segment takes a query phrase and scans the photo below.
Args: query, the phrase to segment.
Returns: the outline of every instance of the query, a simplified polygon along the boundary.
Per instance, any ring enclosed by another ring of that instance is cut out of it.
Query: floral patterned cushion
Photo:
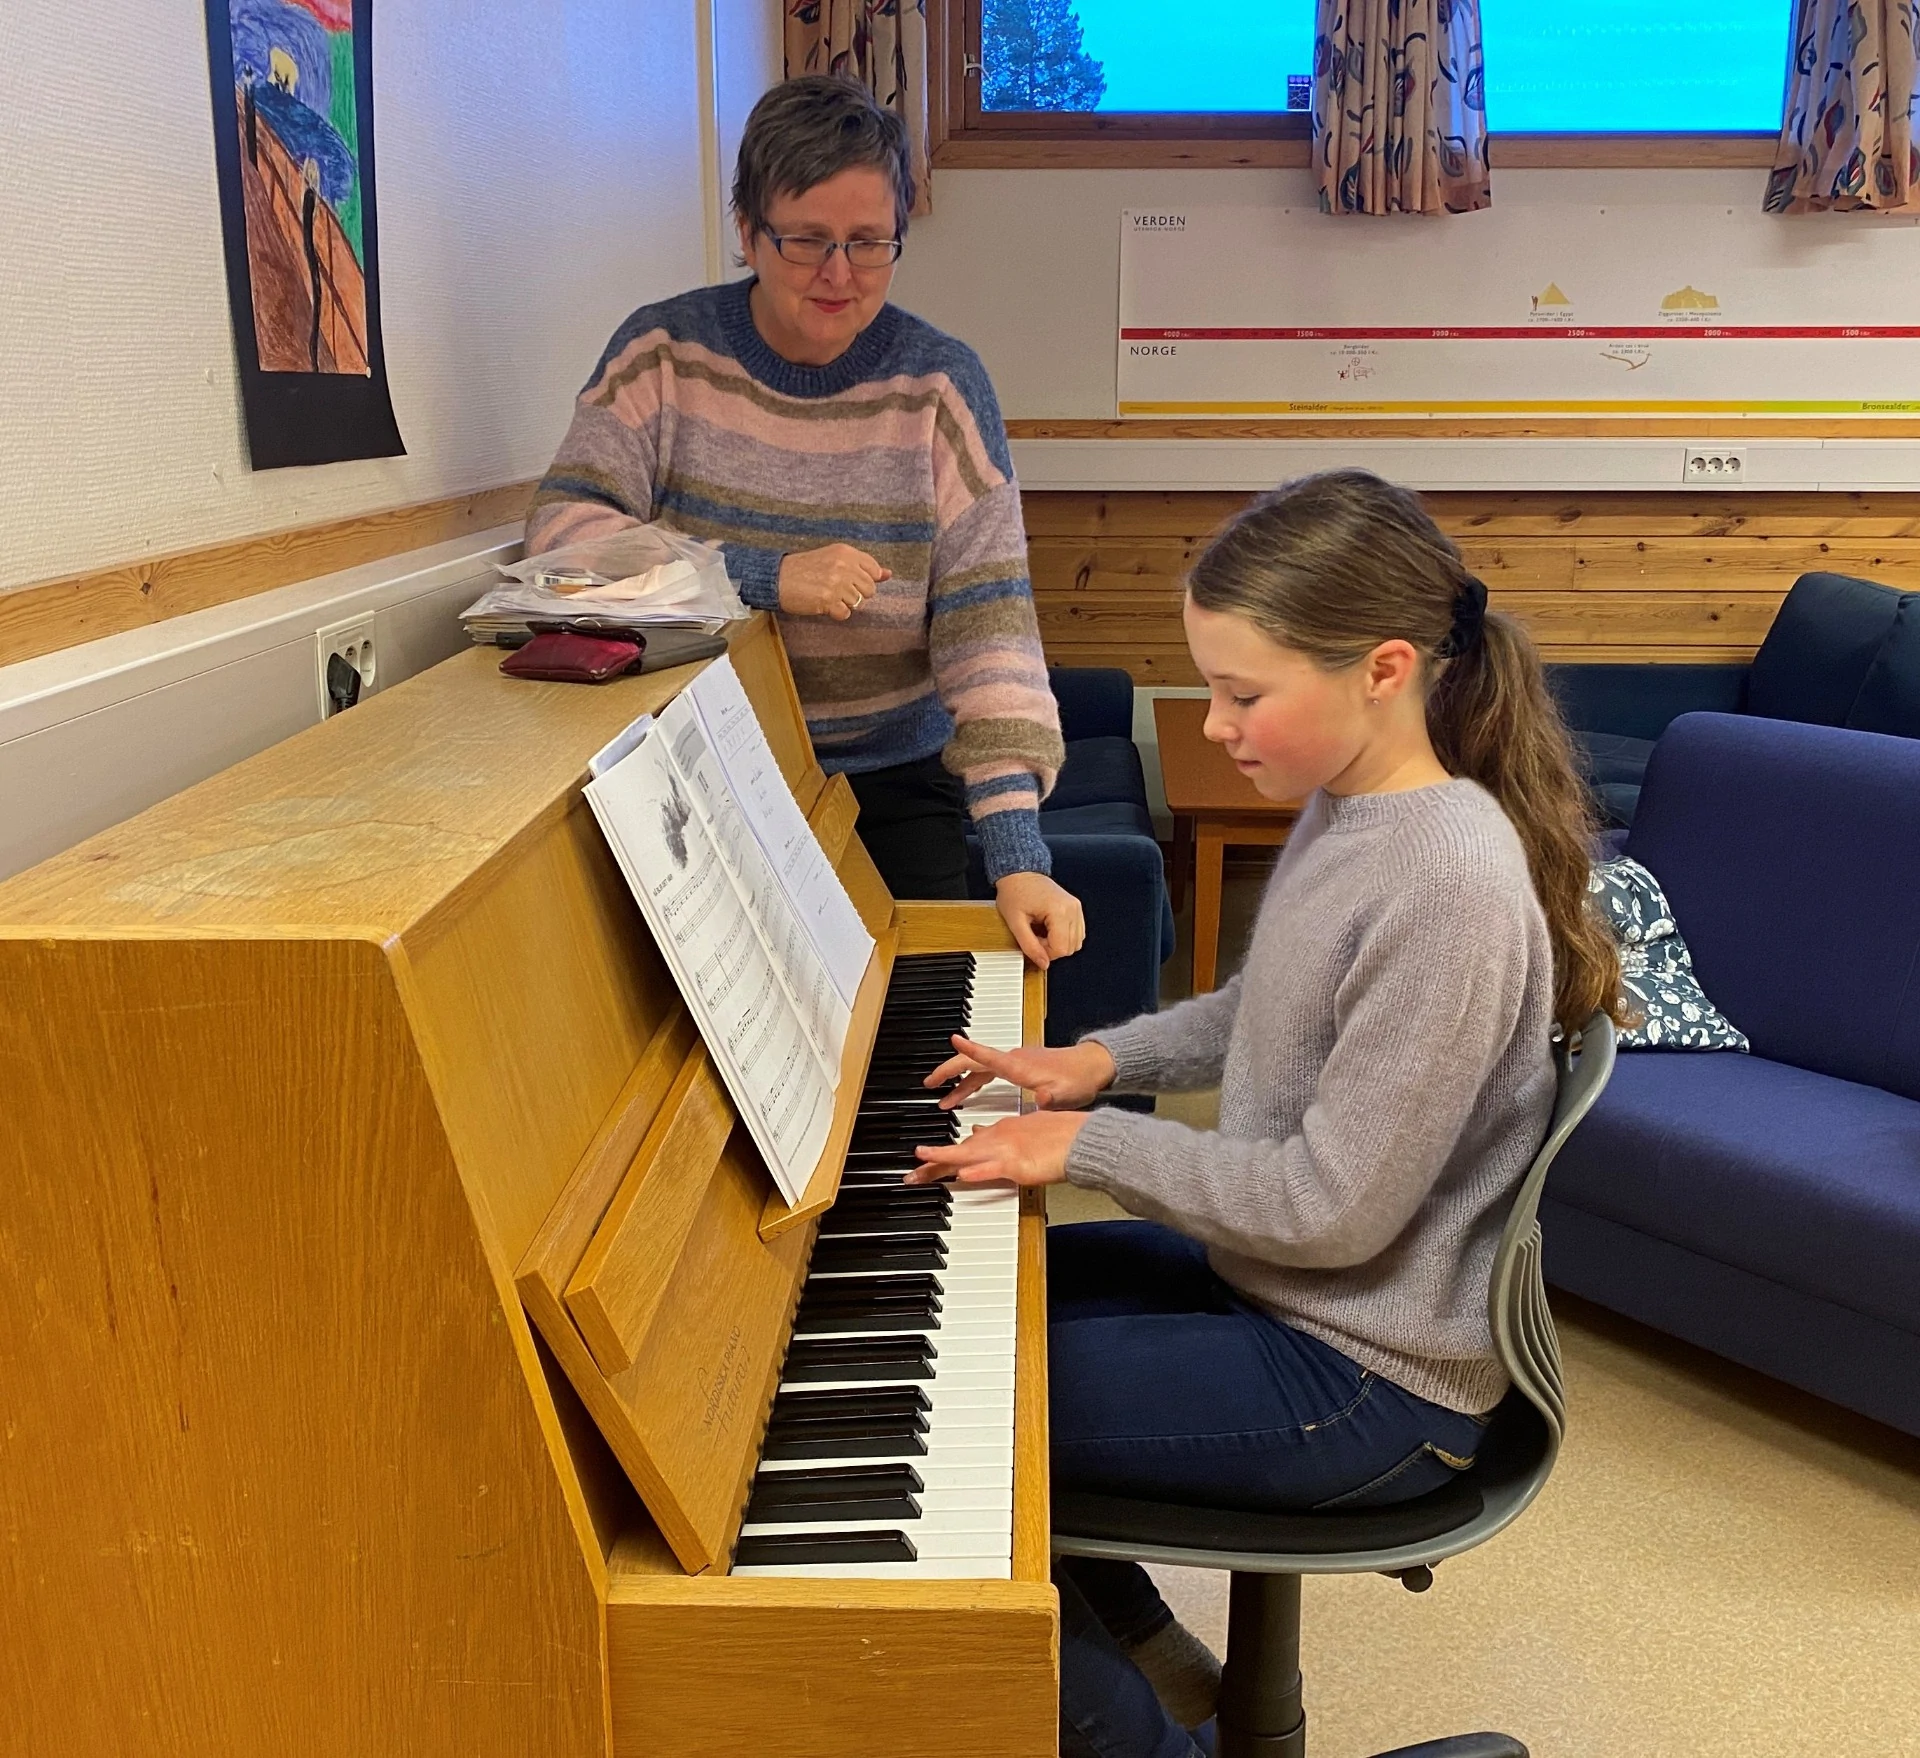
[[[1653,873],[1637,861],[1623,857],[1594,865],[1588,887],[1620,946],[1625,996],[1630,1011],[1641,1016],[1637,1023],[1621,1031],[1618,1041],[1622,1048],[1713,1049],[1749,1051],[1749,1040],[1704,996],[1663,892]]]

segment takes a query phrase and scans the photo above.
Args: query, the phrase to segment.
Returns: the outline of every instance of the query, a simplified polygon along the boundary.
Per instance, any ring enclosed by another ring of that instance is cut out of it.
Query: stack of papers
[[[610,632],[665,626],[717,632],[723,623],[749,614],[731,584],[720,549],[656,525],[639,525],[500,567],[505,579],[461,614],[475,641],[512,645],[540,629],[561,628]]]
[[[593,758],[586,796],[740,1113],[789,1204],[799,1201],[825,1146],[853,1003],[875,944],[787,786],[729,659],[712,662],[658,717],[643,717]]]

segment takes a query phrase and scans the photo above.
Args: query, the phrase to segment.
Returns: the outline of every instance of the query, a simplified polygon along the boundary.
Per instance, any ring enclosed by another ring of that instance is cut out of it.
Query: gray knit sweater
[[[1252,1302],[1418,1395],[1465,1413],[1489,1411],[1507,1389],[1485,1313],[1493,1258],[1512,1195],[1543,1138],[1555,1092],[1550,1043],[1553,979],[1549,937],[1517,835],[1494,799],[1474,782],[1458,780],[1401,793],[1311,798],[1269,884],[1243,972],[1221,990],[1092,1035],[1115,1057],[1118,1090],[1222,1089],[1218,1133],[1113,1109],[1098,1110],[1075,1139],[1067,1176],[1207,1244],[1215,1272]]]

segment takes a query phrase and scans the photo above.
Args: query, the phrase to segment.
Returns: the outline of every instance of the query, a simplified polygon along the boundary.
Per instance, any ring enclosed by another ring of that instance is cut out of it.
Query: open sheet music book
[[[787,1201],[798,1202],[825,1146],[852,1004],[875,945],[786,783],[728,658],[709,665],[657,718],[643,717],[593,759],[586,796],[690,1009],[729,1092]]]

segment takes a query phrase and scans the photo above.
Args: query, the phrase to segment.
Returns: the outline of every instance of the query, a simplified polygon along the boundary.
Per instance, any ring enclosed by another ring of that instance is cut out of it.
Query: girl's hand
[[[952,1110],[962,1105],[995,1078],[1003,1078],[1022,1089],[1034,1093],[1041,1111],[1061,1111],[1083,1106],[1113,1081],[1116,1071],[1112,1055],[1098,1042],[1057,1049],[1026,1048],[1004,1051],[991,1048],[956,1034],[951,1040],[958,1054],[936,1068],[922,1083],[931,1088],[958,1082],[939,1102],[942,1109]]]
[[[1006,1182],[1024,1186],[1056,1183],[1065,1180],[1067,1157],[1075,1137],[1088,1120],[1087,1112],[1040,1112],[1014,1117],[977,1129],[961,1141],[950,1145],[916,1147],[919,1166],[905,1176],[907,1184],[927,1184],[949,1174],[963,1184]]]

